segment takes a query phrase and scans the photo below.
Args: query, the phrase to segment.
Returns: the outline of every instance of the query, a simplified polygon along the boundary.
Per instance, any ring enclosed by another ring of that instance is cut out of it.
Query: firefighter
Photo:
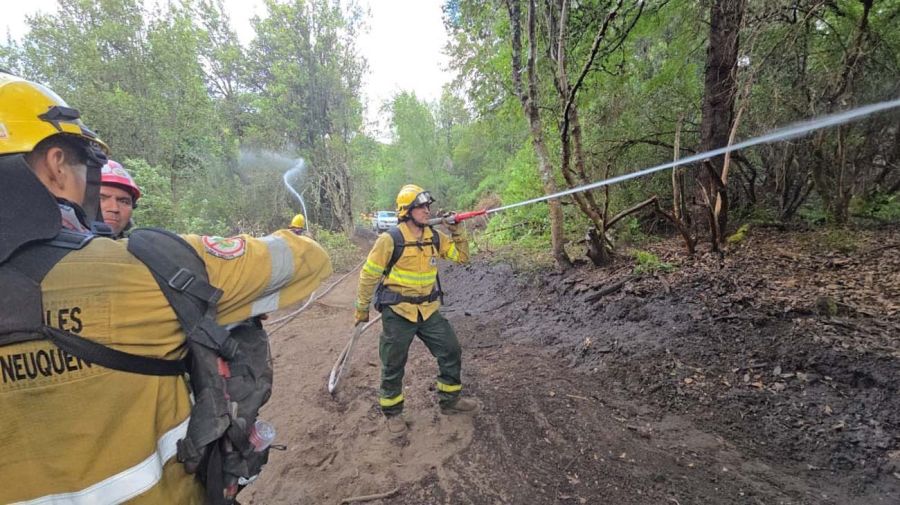
[[[4,235],[0,245],[0,402],[0,444],[7,456],[0,461],[0,472],[8,483],[0,487],[0,503],[204,503],[203,486],[174,458],[187,429],[192,401],[185,375],[146,375],[112,370],[77,357],[40,337],[64,330],[119,351],[150,358],[178,359],[184,354],[186,336],[150,271],[126,250],[127,240],[116,241],[88,234],[90,221],[98,216],[99,183],[106,147],[80,121],[78,112],[44,86],[0,72],[0,221]],[[217,316],[219,324],[234,323],[296,302],[308,296],[331,271],[330,259],[317,243],[283,229],[262,239],[240,236],[227,239],[193,235],[183,236],[205,263],[211,284],[222,290]],[[31,279],[39,268],[45,269],[37,286]],[[58,256],[45,256],[48,249]]]
[[[103,220],[112,230],[112,238],[124,238],[124,232],[132,227],[132,212],[137,206],[137,202],[141,195],[140,189],[126,169],[118,162],[110,160],[102,167],[101,174],[100,203]]]
[[[437,360],[439,371],[436,384],[441,412],[445,414],[470,413],[476,410],[477,402],[461,397],[461,349],[453,328],[439,311],[441,296],[437,265],[438,257],[461,263],[468,262],[468,242],[463,229],[456,225],[449,225],[451,237],[429,226],[430,206],[434,201],[430,194],[419,186],[408,184],[401,189],[396,199],[399,225],[377,239],[360,274],[355,319],[357,325],[369,321],[369,306],[374,294],[376,309],[381,309],[383,331],[380,337],[379,352],[382,364],[379,404],[390,432],[395,435],[406,433],[407,425],[402,415],[404,400],[402,381],[409,348],[414,336],[418,336]]]
[[[298,235],[303,235],[305,231],[305,216],[301,213],[297,213],[293,218],[290,224],[289,229],[293,232]]]

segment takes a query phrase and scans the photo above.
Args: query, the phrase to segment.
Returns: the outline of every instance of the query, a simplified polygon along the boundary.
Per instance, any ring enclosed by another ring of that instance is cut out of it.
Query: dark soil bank
[[[650,248],[675,269],[670,273],[635,275],[627,257],[604,269],[582,267],[566,273],[515,274],[508,266],[480,263],[445,269],[442,280],[447,295],[445,313],[455,325],[464,349],[465,390],[483,402],[471,445],[425,478],[384,503],[555,504],[900,504],[900,234],[898,229],[864,233],[830,249],[826,233],[751,232],[745,241],[725,254],[686,258],[678,241],[658,244]]]

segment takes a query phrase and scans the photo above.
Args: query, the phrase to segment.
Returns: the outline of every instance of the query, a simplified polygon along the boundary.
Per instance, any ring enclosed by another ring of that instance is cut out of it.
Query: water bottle
[[[268,448],[275,438],[276,431],[273,425],[268,422],[261,420],[257,420],[250,432],[249,437],[249,442],[253,445],[256,452],[261,452]]]

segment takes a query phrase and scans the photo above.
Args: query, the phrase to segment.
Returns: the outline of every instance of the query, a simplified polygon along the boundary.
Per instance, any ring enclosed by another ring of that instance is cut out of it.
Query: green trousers
[[[442,406],[452,405],[458,400],[461,389],[460,375],[461,371],[461,349],[452,325],[437,311],[426,320],[412,322],[398,315],[389,307],[385,307],[382,313],[383,331],[380,338],[379,351],[382,364],[381,384],[379,403],[383,413],[387,415],[397,415],[403,411],[403,403],[402,382],[408,355],[408,351],[414,336],[418,336],[437,360],[439,371],[437,378],[437,386],[439,401]]]

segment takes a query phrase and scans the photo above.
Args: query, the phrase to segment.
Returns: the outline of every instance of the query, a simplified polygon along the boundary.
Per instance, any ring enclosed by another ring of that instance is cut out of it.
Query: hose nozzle
[[[484,215],[487,213],[487,209],[460,213],[457,213],[442,217],[432,218],[428,220],[428,224],[432,226],[440,224],[454,225],[460,222],[477,216]]]

